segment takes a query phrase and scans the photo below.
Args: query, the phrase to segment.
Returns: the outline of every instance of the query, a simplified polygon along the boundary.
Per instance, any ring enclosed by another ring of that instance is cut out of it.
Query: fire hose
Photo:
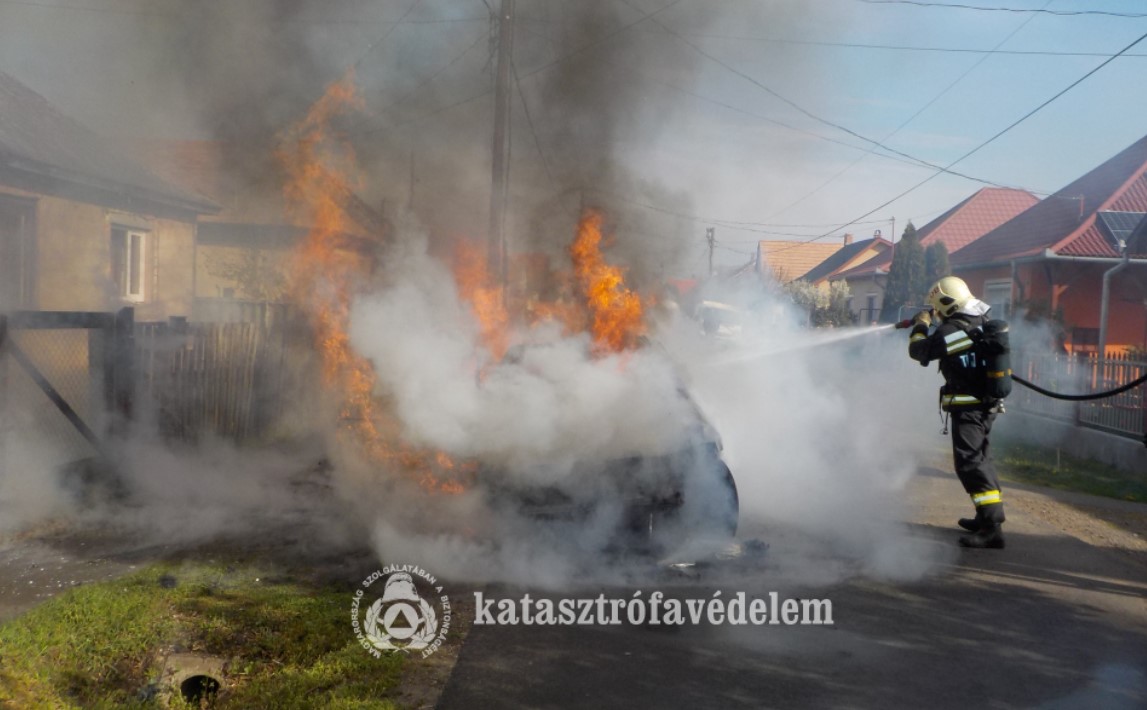
[[[1050,391],[1032,383],[1012,373],[1011,379],[1038,393],[1051,398],[1069,401],[1085,401],[1101,399],[1117,395],[1134,388],[1147,382],[1147,374],[1114,389],[1100,392],[1081,394],[1066,394]],[[895,324],[896,329],[904,329],[910,327],[913,323],[913,319],[905,319]]]
[[[1083,401],[1100,399],[1117,395],[1147,382],[1147,374],[1117,388],[1107,391],[1084,394],[1067,394],[1057,393],[1040,387],[1012,373],[1012,379],[1036,392],[1052,398],[1071,401]]]

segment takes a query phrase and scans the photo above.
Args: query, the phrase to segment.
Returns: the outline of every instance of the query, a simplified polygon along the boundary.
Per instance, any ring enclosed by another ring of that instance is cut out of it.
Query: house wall
[[[1012,277],[1010,265],[1006,265],[971,271],[960,271],[955,274],[965,281],[972,293],[978,297],[984,293],[987,281],[994,281],[1008,279]],[[1013,298],[1015,293],[1013,289]]]
[[[1115,265],[1106,263],[1034,262],[1019,265],[1016,275],[1023,289],[1013,288],[1013,298],[1061,312],[1068,348],[1077,349],[1080,344],[1071,342],[1072,330],[1076,328],[1099,329],[1103,273]],[[1147,348],[1147,268],[1147,264],[1130,266],[1112,279],[1107,338],[1109,352],[1122,352],[1131,347]],[[974,294],[981,295],[986,281],[1011,278],[1011,267],[1007,265],[961,272],[957,274],[966,281]]]
[[[1147,265],[1136,269],[1127,269],[1113,277],[1109,296],[1107,343],[1109,351],[1122,352],[1133,346],[1142,348],[1147,346],[1147,306],[1143,300],[1147,295],[1143,286],[1147,281]],[[1070,336],[1072,328],[1099,328],[1102,297],[1102,273],[1111,266],[1101,269],[1093,267],[1086,277],[1075,282],[1061,296],[1065,325]]]
[[[135,306],[137,320],[158,320],[173,315],[188,315],[191,311],[194,287],[194,248],[195,224],[112,210],[99,206],[50,196],[21,193],[36,198],[36,308],[42,310],[112,310],[127,305]],[[145,282],[145,300],[134,304],[120,298],[112,276],[111,230],[114,224],[147,231]]]
[[[148,320],[166,319],[171,316],[190,316],[192,312],[195,287],[195,224],[155,218],[152,222],[155,228],[152,234],[152,246],[155,255],[151,265],[155,272],[153,279],[155,286],[154,297],[137,307],[137,319]],[[109,230],[113,218],[109,217]]]
[[[886,277],[865,276],[844,279],[848,285],[852,303],[851,311],[860,320],[861,325],[876,319],[880,313],[872,314],[866,312],[869,294],[875,294],[875,307],[878,311],[883,307],[884,283]]]

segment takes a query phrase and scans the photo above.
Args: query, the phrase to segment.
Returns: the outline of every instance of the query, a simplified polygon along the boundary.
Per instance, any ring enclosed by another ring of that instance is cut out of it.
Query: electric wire
[[[965,153],[950,163],[949,167],[965,160],[1007,133],[1087,79],[1109,64],[1124,53],[1147,38],[1147,32],[1126,46],[1120,52],[1113,55],[1028,112],[969,151]],[[812,241],[826,237],[839,230],[846,228],[886,207],[939,176],[943,172],[937,171],[918,183],[853,220],[842,225],[831,231],[816,237]]]
[[[518,74],[517,81],[531,77],[573,58],[630,28],[650,19],[665,31],[677,37],[703,56],[746,79],[773,95],[778,97],[819,122],[850,134],[871,145],[893,154],[875,153],[890,159],[898,160],[897,156],[912,164],[936,170],[942,170],[956,176],[978,183],[1006,189],[1026,189],[980,178],[957,171],[950,170],[931,162],[889,147],[835,123],[814,115],[773,91],[756,80],[713,57],[656,19],[656,15],[666,11],[679,4],[683,0],[677,0],[653,12],[645,12],[634,6],[626,0],[621,0],[624,4],[638,12],[644,13],[639,18],[609,32],[561,57],[528,72]],[[731,105],[678,88],[678,90],[703,100],[803,133],[856,150],[864,150],[862,148],[750,112]],[[419,121],[468,103],[492,92],[488,89],[457,102],[435,109],[424,115],[409,121],[357,132],[355,135],[365,135]],[[1044,191],[1028,190],[1034,194],[1047,195]],[[784,236],[808,236],[788,234]]]
[[[1013,56],[1056,57],[1094,57],[1105,58],[1112,55],[1104,52],[1041,50],[1021,50],[985,49],[966,47],[936,47],[824,41],[709,33],[697,33],[685,32],[684,36],[700,39],[713,39],[788,45],[845,48],[911,52],[979,54]],[[1147,57],[1145,53],[1126,53],[1123,57]]]
[[[956,176],[1000,187],[1005,186],[949,170],[950,166],[944,167],[890,147],[857,132],[843,125],[825,118],[813,112],[746,73],[717,58],[659,20],[651,16],[651,20],[669,34],[688,46],[701,56],[713,62],[764,91],[771,96],[817,122],[841,131],[872,145],[917,162],[932,169],[950,173]],[[629,0],[620,0],[628,6],[633,7]]]
[[[519,79],[526,79],[572,59],[615,36],[679,4],[683,0],[675,0],[669,4],[651,13],[645,13],[637,19],[623,25],[606,34],[601,36],[542,66],[520,75]],[[383,130],[421,121],[457,107],[461,106],[493,93],[493,88],[487,88],[480,92],[450,104],[440,107],[413,119],[399,123],[359,132],[355,135],[366,135]]]
[[[430,84],[441,75],[450,69],[484,41],[488,39],[488,33],[483,32],[477,36],[475,41],[430,75],[406,92],[395,99],[393,103],[386,106],[385,112],[393,115],[407,103],[424,88]],[[354,129],[348,130],[347,135],[354,136],[368,135],[383,130],[386,126],[363,130]]]
[[[959,83],[987,60],[992,55],[986,54],[981,57],[945,87],[888,134],[881,139],[882,143],[890,139],[910,124],[925,111],[954,88]],[[867,151],[812,190],[771,215],[771,219],[782,214],[816,194],[845,174],[872,154],[874,149],[870,147]],[[999,49],[1033,20],[1036,15],[1032,14],[997,43],[993,49]],[[1053,0],[1046,0],[1044,7],[1050,5]],[[891,235],[894,240],[896,235]]]
[[[30,0],[0,0],[1,4],[51,9],[79,11],[95,13],[167,17],[172,18],[183,17],[183,13],[173,13],[142,10],[131,10],[119,8],[110,8],[88,7],[76,5],[61,4],[34,2]]]
[[[1063,16],[1105,16],[1125,18],[1142,18],[1147,17],[1147,13],[1135,13],[1093,10],[1050,10],[1044,9],[1038,10],[993,6],[981,6],[965,4],[929,2],[921,0],[857,0],[866,4],[910,5],[919,7],[970,10],[992,12],[1003,12],[1018,13],[1037,12],[1050,15]]]
[[[35,2],[31,0],[0,0],[0,5],[6,5],[45,9],[121,15],[150,16],[169,18],[186,18],[188,13],[129,9],[112,7],[97,7],[55,3]],[[430,20],[379,20],[363,18],[345,19],[313,19],[293,18],[283,21],[287,24],[330,25],[352,24],[359,25],[428,25],[485,22],[487,17],[465,17],[463,18],[445,18]]]
[[[386,32],[366,48],[351,66],[350,69],[357,70],[361,64],[373,51],[378,46],[387,39],[410,14],[422,0],[413,0],[396,23],[388,28]]]
[[[701,94],[660,79],[654,79],[629,67],[625,67],[602,57],[597,57],[597,60],[615,68],[640,77],[644,80],[663,85],[677,92],[703,102],[715,105],[780,127],[785,129],[857,151],[871,150],[871,154],[890,160],[913,166],[935,169],[933,164],[906,154],[890,154],[881,150],[871,149],[856,145],[790,124]],[[1010,189],[1025,189],[959,173],[955,174],[971,181],[995,187]],[[1040,194],[1047,194],[1036,191],[1028,190]]]
[[[557,65],[568,61],[590,49],[597,46],[631,28],[650,20],[657,22],[656,16],[680,4],[683,0],[676,0],[652,12],[647,12],[629,4],[626,0],[622,0],[627,6],[642,14],[639,18],[623,25],[574,50],[568,54],[558,58],[540,67],[522,75],[522,78],[528,78],[545,71]]]

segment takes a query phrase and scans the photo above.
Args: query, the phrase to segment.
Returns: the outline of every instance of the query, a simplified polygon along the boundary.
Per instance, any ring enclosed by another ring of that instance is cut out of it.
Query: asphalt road
[[[1147,708],[1147,542],[1133,532],[1147,530],[1147,506],[1028,490],[1008,489],[1008,549],[999,551],[959,550],[954,520],[967,512],[967,503],[951,474],[925,469],[910,485],[913,519],[905,521],[914,540],[943,549],[945,562],[922,580],[894,583],[854,574],[825,585],[771,561],[791,537],[756,521],[742,522],[742,537],[780,540],[746,572],[714,567],[694,582],[668,591],[693,597],[710,595],[716,590],[832,599],[833,626],[473,626],[437,706],[444,710],[479,708],[946,708]],[[489,588],[486,594],[512,598],[531,590]],[[631,590],[611,589],[606,596],[624,596]]]

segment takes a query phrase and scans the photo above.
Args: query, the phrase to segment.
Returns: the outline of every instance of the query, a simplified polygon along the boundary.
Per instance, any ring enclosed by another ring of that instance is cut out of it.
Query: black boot
[[[983,521],[983,514],[981,509],[977,508],[974,518],[962,518],[958,520],[958,525],[965,530],[975,533],[980,529]]]
[[[1004,549],[1005,541],[1000,524],[984,520],[974,534],[960,537],[958,542],[962,547],[978,549]]]
[[[974,533],[978,531],[983,523],[983,509],[977,508],[975,518],[962,518],[958,520],[958,526],[970,532]],[[1006,519],[1001,506],[995,515],[998,519],[998,523],[1003,523]]]

